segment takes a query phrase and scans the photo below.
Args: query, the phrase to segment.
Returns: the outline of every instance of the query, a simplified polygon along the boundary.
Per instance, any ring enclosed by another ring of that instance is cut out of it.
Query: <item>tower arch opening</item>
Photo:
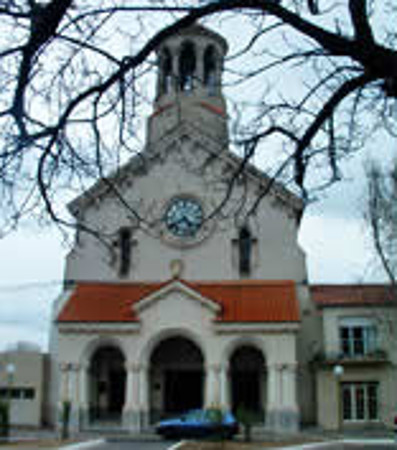
[[[254,346],[249,344],[244,344],[235,349],[230,358],[231,401],[232,412],[237,413],[242,410],[247,411],[255,416],[258,420],[262,421],[266,408],[267,378],[265,366],[265,359],[261,351]]]
[[[112,345],[106,345],[98,348],[93,354],[90,360],[88,373],[90,381],[89,383],[90,389],[89,395],[90,421],[99,421],[103,420],[110,421],[120,421],[125,400],[126,371],[125,370],[125,358],[120,349]]]
[[[213,45],[209,45],[206,49],[204,55],[204,86],[207,91],[208,95],[215,95],[217,91],[217,53]]]
[[[179,87],[180,91],[185,92],[189,92],[193,91],[194,87],[194,82],[196,67],[196,51],[195,46],[192,41],[187,41],[182,44],[180,53],[179,58]]]
[[[149,397],[150,401],[151,419],[156,420],[161,417],[166,417],[170,415],[183,412],[190,409],[201,408],[203,404],[204,382],[204,359],[200,348],[192,341],[186,337],[178,336],[173,336],[163,340],[153,349],[150,359],[150,368],[149,372],[150,382],[150,393]]]

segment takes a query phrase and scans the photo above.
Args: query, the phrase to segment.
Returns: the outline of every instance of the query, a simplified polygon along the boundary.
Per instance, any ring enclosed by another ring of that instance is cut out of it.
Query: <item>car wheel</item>
[[[170,430],[166,430],[163,434],[163,438],[166,440],[172,440],[176,438],[177,436],[175,432],[174,434],[174,432]]]

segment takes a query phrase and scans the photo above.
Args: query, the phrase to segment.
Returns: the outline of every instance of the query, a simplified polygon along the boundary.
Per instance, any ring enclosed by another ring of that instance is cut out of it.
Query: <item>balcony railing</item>
[[[313,361],[317,363],[333,364],[337,362],[352,363],[383,363],[388,362],[389,358],[386,350],[380,348],[376,348],[363,352],[344,352],[340,350],[320,351],[314,356]]]

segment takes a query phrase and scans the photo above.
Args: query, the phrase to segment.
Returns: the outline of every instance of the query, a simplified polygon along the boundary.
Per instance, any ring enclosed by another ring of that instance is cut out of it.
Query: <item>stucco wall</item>
[[[125,186],[124,198],[149,223],[150,227],[143,222],[133,236],[132,265],[129,275],[122,280],[162,280],[170,278],[169,263],[174,259],[183,259],[185,269],[182,276],[187,279],[218,280],[240,278],[233,242],[238,237],[238,221],[251,206],[257,197],[258,182],[248,178],[246,187],[237,186],[225,209],[204,226],[202,235],[191,246],[176,242],[167,230],[163,221],[164,212],[171,198],[180,195],[190,195],[201,201],[207,216],[224,200],[231,171],[225,172],[226,163],[219,160],[203,172],[201,166],[208,157],[208,153],[187,138],[181,145],[177,140],[166,149],[163,156],[150,163],[147,174],[136,175],[131,178],[131,186]],[[269,193],[249,222],[252,234],[257,239],[253,251],[253,264],[251,277],[258,279],[292,279],[300,282],[306,279],[305,258],[297,242],[298,227],[293,209],[275,196]],[[119,281],[117,260],[101,242],[86,233],[81,233],[79,241],[67,259],[66,279],[83,280]],[[134,226],[135,221],[115,197],[108,194],[85,209],[84,218],[85,224],[98,226],[107,238],[111,247],[117,239],[117,232],[121,226]],[[241,214],[235,215],[245,194],[247,198]],[[194,156],[192,161],[192,147],[194,147]]]
[[[317,375],[317,406],[318,424],[325,429],[332,430],[340,429],[341,425],[344,429],[359,427],[381,426],[383,424],[392,429],[393,425],[393,419],[397,409],[396,405],[397,393],[395,383],[397,372],[395,368],[389,366],[377,367],[369,367],[358,366],[354,367],[346,367],[344,375],[337,381],[331,366],[326,370],[319,371]],[[379,420],[374,422],[344,422],[342,426],[342,404],[337,402],[340,397],[340,385],[345,382],[379,382],[378,398],[379,402]]]

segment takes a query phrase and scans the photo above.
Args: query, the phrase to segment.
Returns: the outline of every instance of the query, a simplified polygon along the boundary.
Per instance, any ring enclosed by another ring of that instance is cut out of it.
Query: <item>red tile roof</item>
[[[255,281],[193,282],[179,281],[205,298],[213,301],[221,306],[221,311],[217,319],[221,322],[299,322],[299,308],[296,296],[295,283],[291,281]],[[146,297],[173,282],[164,283],[132,283],[124,284],[102,283],[78,283],[74,289],[69,299],[58,316],[58,322],[129,322],[138,320],[133,310],[133,305]]]
[[[312,285],[310,288],[312,299],[319,307],[336,306],[365,306],[372,305],[377,306],[397,305],[397,292],[394,288],[394,295],[393,292],[393,288],[389,285],[358,285],[329,285]]]

